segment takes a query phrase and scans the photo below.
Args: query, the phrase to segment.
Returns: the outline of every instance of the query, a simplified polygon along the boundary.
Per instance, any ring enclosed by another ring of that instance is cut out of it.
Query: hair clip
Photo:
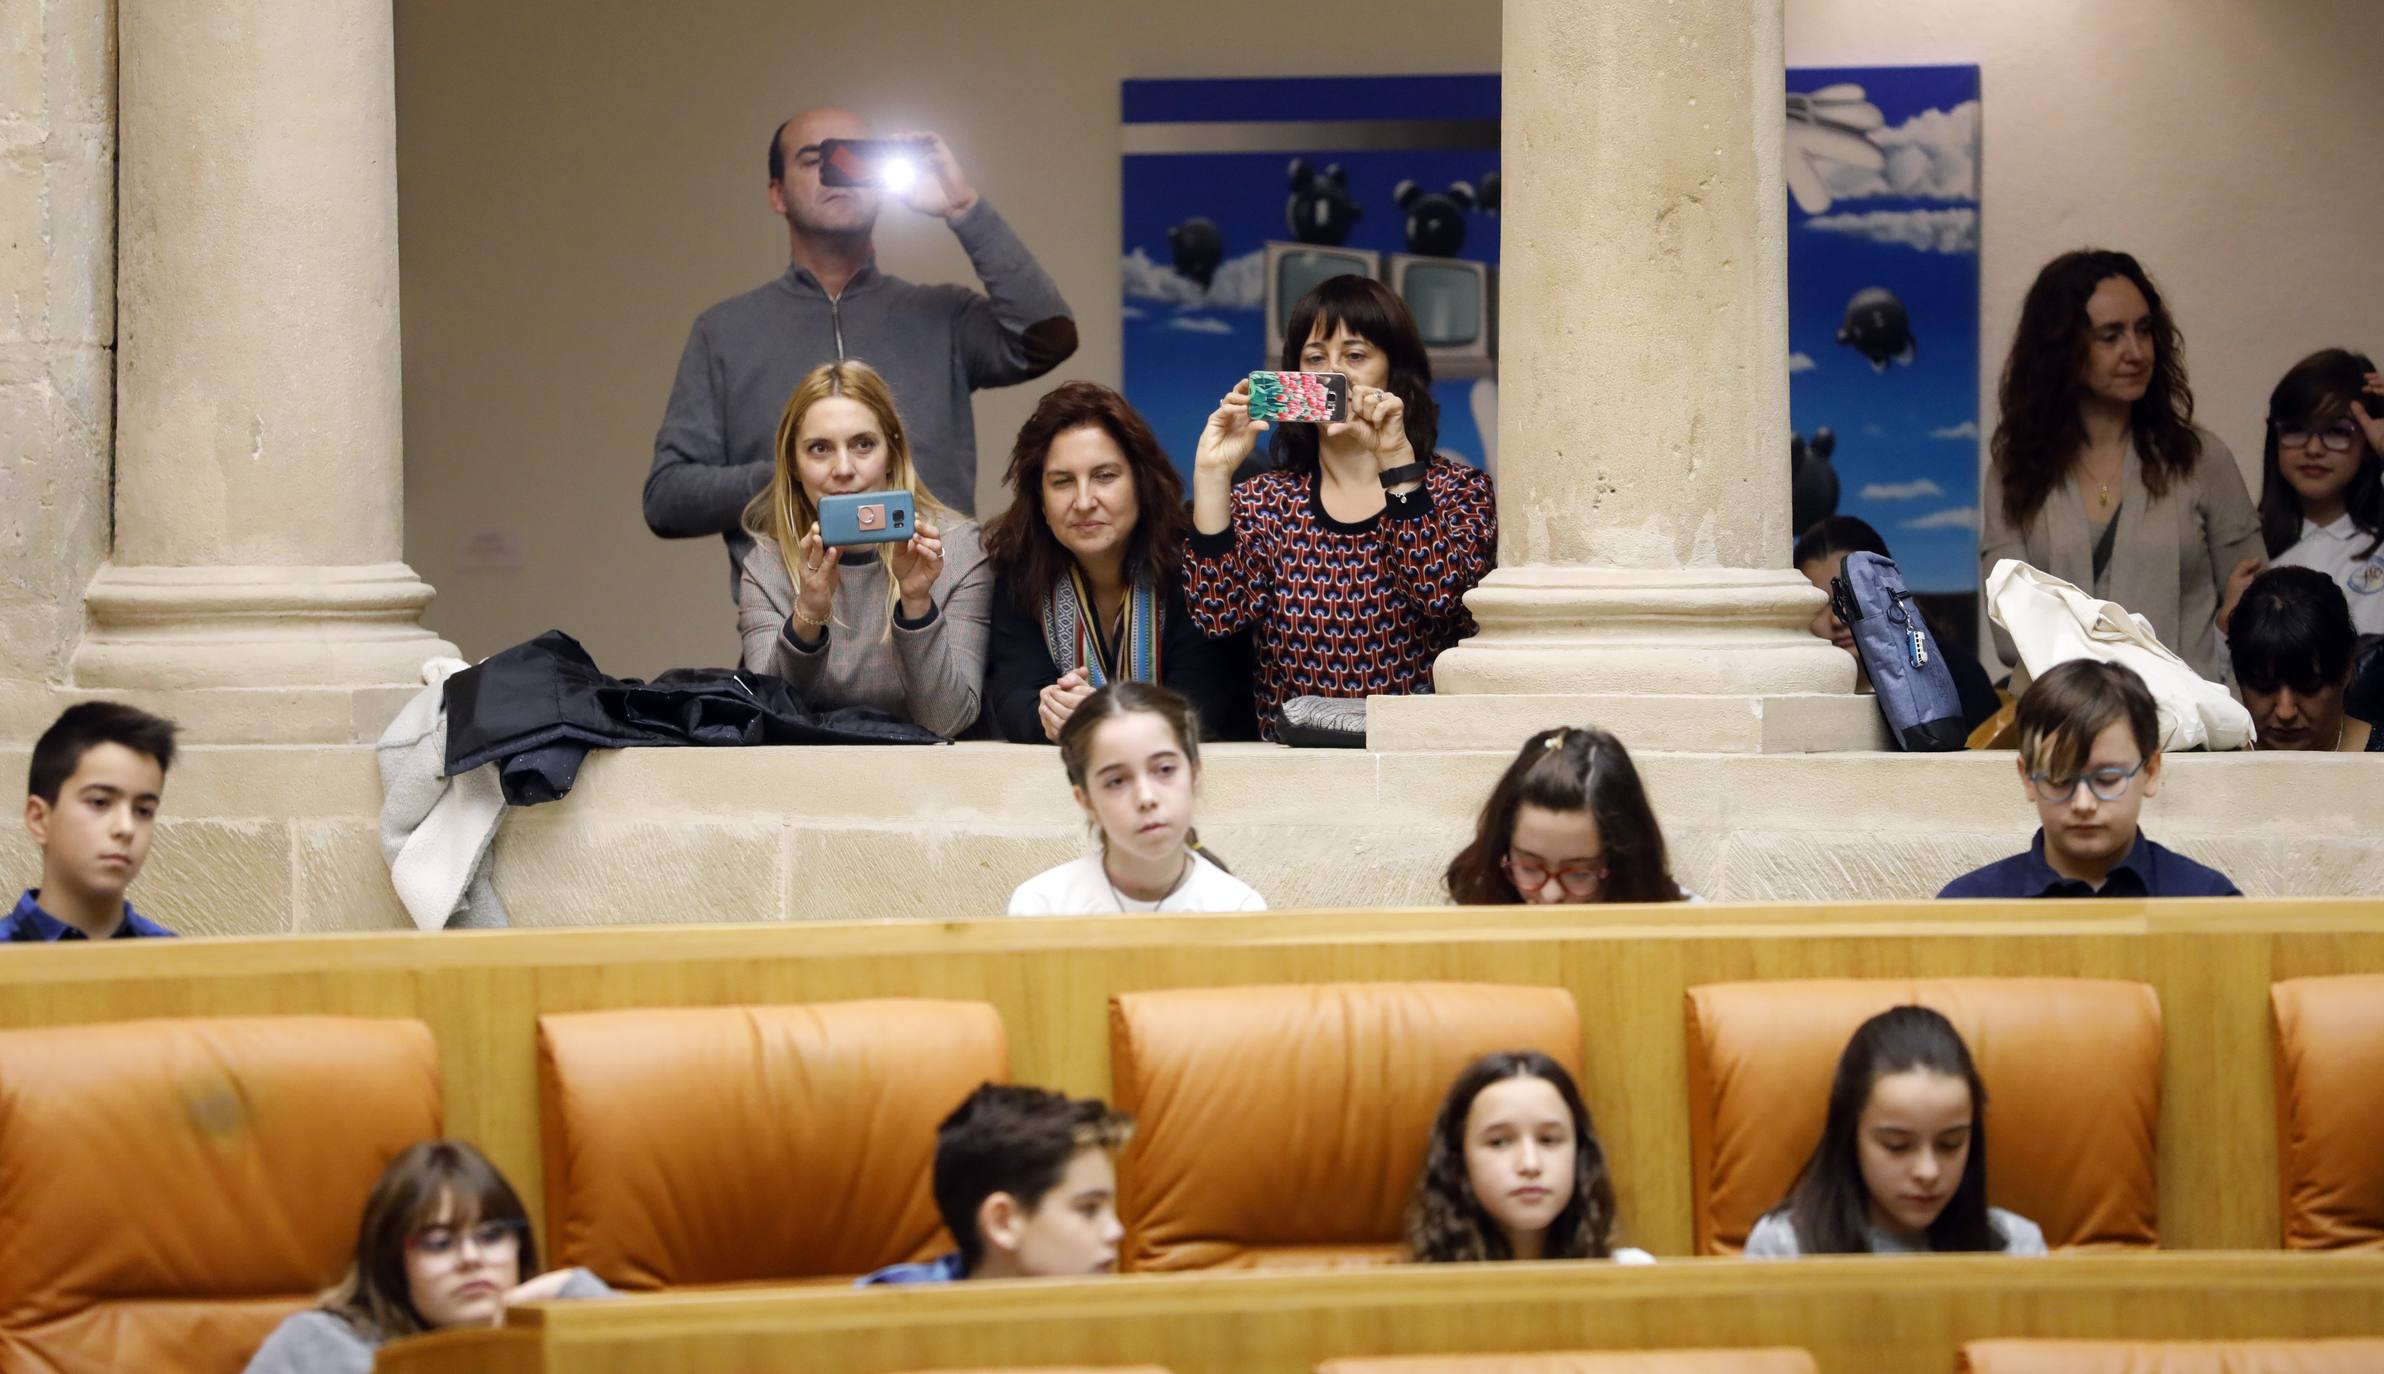
[[[1543,742],[1543,747],[1550,752],[1555,752],[1561,750],[1569,734],[1569,729],[1560,727],[1555,733],[1546,738]]]

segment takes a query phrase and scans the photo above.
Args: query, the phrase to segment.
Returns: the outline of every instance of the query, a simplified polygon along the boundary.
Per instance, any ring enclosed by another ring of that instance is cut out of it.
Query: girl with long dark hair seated
[[[1480,470],[1435,454],[1438,414],[1425,347],[1404,302],[1380,281],[1344,274],[1327,280],[1298,300],[1286,324],[1280,370],[1343,373],[1349,380],[1349,420],[1319,424],[1252,420],[1247,378],[1220,399],[1197,443],[1187,600],[1193,616],[1212,637],[1257,626],[1255,701],[1261,736],[1274,738],[1273,712],[1299,695],[1345,698],[1429,692],[1434,658],[1475,628],[1461,599],[1495,564],[1496,520],[1490,479]],[[1270,427],[1277,468],[1234,485],[1232,475]]]
[[[1758,1221],[1745,1246],[1749,1258],[1793,1258],[1801,1255],[1967,1251],[2045,1255],[2044,1236],[2033,1222],[1987,1203],[1986,1093],[1966,1045],[1948,1019],[1932,1009],[1910,1004],[1873,1016],[1854,1032],[1838,1064],[1821,1137],[1784,1201]]]
[[[2303,359],[2282,378],[2270,396],[2259,511],[2267,549],[2277,567],[2298,566],[2324,573],[2342,588],[2355,630],[2362,635],[2384,634],[2384,375],[2366,355],[2330,348]]]
[[[1461,905],[1695,901],[1670,875],[1664,838],[1628,752],[1612,734],[1594,727],[1560,727],[1532,735],[1494,787],[1480,815],[1473,841],[1451,861],[1444,878],[1452,900]]]
[[[1091,693],[1115,680],[1159,683],[1186,696],[1200,714],[1205,739],[1248,737],[1250,698],[1246,640],[1210,641],[1190,617],[1184,601],[1184,546],[1190,527],[1180,478],[1146,422],[1119,393],[1095,382],[1067,382],[1044,396],[1019,432],[1006,476],[1013,504],[983,530],[986,553],[995,573],[985,704],[999,732],[1013,742],[1056,742],[1070,715]]]
[[[1981,570],[2013,557],[2146,617],[2158,638],[2204,677],[2222,681],[2225,671],[2218,612],[2261,567],[2260,524],[2231,453],[2216,436],[2195,425],[2179,332],[2158,290],[2133,256],[2101,249],[2064,253],[2044,267],[2027,294],[1999,388],[2000,411],[1983,498]],[[1997,646],[2005,664],[2016,662],[2016,651],[1999,628]]]
[[[470,1144],[448,1140],[415,1143],[392,1160],[366,1201],[349,1270],[315,1307],[290,1316],[271,1333],[247,1366],[246,1374],[370,1374],[376,1349],[390,1341],[441,1328],[501,1325],[506,1307],[524,1301],[608,1297],[613,1291],[584,1268],[538,1274],[535,1237],[520,1197],[491,1162]]]
[[[1406,1233],[1413,1260],[1424,1262],[1606,1258],[1627,1263],[1651,1262],[1646,1251],[1612,1246],[1617,1211],[1604,1153],[1574,1081],[1564,1068],[1542,1052],[1523,1050],[1490,1054],[1469,1065],[1455,1080],[1435,1118],[1424,1164],[1410,1202]]]

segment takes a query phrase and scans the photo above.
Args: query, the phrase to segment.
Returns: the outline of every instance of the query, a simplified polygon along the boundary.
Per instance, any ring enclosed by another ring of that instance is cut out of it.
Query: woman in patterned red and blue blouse
[[[1427,354],[1406,304],[1378,280],[1348,274],[1326,280],[1297,302],[1287,322],[1281,370],[1340,373],[1348,377],[1348,420],[1317,424],[1252,420],[1247,378],[1222,397],[1197,442],[1186,593],[1190,617],[1211,637],[1256,627],[1255,702],[1263,738],[1277,736],[1276,710],[1295,697],[1359,698],[1431,691],[1433,660],[1475,629],[1461,597],[1495,565],[1496,521],[1491,481],[1482,471],[1435,453],[1438,421]],[[1271,429],[1274,468],[1235,485],[1232,474]]]

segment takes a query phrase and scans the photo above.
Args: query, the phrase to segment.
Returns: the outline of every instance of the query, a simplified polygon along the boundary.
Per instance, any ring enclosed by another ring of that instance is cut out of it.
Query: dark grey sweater
[[[982,199],[951,224],[987,293],[960,286],[915,284],[865,266],[834,299],[799,265],[769,284],[714,306],[697,319],[683,353],[642,495],[645,520],[657,535],[672,538],[720,534],[727,544],[732,598],[750,538],[738,525],[744,507],[770,480],[776,431],[788,397],[803,375],[822,363],[849,357],[867,362],[887,378],[906,429],[921,480],[938,499],[961,513],[973,513],[978,459],[970,400],[973,389],[1014,384],[1042,375],[1076,351],[1076,327],[1054,283],[989,203]]]

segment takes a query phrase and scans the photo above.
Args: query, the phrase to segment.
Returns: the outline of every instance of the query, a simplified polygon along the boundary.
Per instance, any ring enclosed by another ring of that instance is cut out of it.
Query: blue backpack
[[[1968,738],[1959,693],[1951,672],[1892,559],[1859,550],[1846,556],[1841,573],[1831,581],[1831,600],[1836,614],[1849,628],[1896,747],[1911,752],[1937,752],[1964,749]]]

